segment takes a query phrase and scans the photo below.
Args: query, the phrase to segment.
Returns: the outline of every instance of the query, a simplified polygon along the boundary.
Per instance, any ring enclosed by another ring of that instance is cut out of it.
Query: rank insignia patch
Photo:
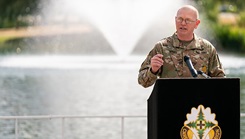
[[[215,119],[216,115],[213,113],[211,113],[211,109],[208,107],[205,109],[203,105],[199,105],[197,109],[196,108],[192,108],[191,111],[191,113],[186,115],[187,119],[184,123],[184,126],[181,128],[180,135],[182,139],[220,139],[221,137],[221,129],[218,125],[218,123]]]

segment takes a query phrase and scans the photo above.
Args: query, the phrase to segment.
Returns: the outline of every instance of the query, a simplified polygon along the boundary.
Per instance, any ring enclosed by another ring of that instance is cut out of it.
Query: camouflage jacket
[[[183,57],[186,55],[188,55],[194,67],[197,71],[201,71],[207,75],[211,77],[225,77],[225,73],[215,48],[210,42],[202,38],[198,37],[194,34],[194,38],[187,46],[181,45],[176,33],[171,36],[163,39],[156,43],[153,49],[149,53],[144,61],[141,65],[138,76],[138,83],[144,87],[148,87],[154,84],[157,78],[171,78],[192,77],[191,73],[186,64]],[[155,75],[150,70],[151,66],[150,61],[153,56],[158,53],[163,54],[163,58],[164,62],[163,65]],[[197,77],[203,77],[202,75]]]

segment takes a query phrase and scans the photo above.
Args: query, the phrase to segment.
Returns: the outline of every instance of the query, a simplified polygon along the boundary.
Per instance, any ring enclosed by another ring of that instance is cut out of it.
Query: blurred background
[[[217,50],[228,77],[240,78],[241,84],[241,113],[245,113],[245,3],[241,0],[175,0],[169,1],[155,0],[29,0],[9,0],[0,2],[0,111],[0,116],[31,116],[66,115],[89,116],[85,118],[66,118],[65,125],[58,119],[21,119],[18,124],[13,120],[0,119],[0,139],[16,139],[16,124],[18,129],[18,139],[61,139],[62,137],[72,139],[80,139],[101,138],[110,139],[122,138],[120,129],[121,119],[113,118],[88,118],[92,116],[138,116],[138,118],[129,118],[124,120],[124,139],[147,138],[147,100],[152,91],[152,87],[144,88],[137,83],[138,70],[141,64],[156,42],[164,37],[172,35],[176,29],[174,19],[177,9],[184,4],[191,4],[197,7],[200,13],[201,24],[195,33],[211,41]],[[241,138],[245,138],[245,118],[241,117]],[[60,128],[64,126],[64,131]]]

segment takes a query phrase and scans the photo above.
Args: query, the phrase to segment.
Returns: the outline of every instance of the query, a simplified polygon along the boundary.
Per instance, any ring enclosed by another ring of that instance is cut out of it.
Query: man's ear
[[[198,19],[197,18],[195,29],[197,29],[197,28],[201,21]]]

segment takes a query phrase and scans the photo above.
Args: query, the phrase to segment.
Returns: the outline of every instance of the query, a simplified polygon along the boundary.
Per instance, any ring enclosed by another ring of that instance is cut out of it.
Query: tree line
[[[15,27],[23,26],[27,25],[27,23],[24,19],[28,16],[34,15],[39,12],[40,9],[42,8],[39,2],[43,0],[1,0],[0,3],[0,28],[4,28]]]
[[[40,11],[43,7],[42,3],[51,1],[49,0],[1,0],[0,3],[0,28],[17,27],[21,26],[25,26],[29,24],[31,19],[29,18],[31,17],[35,17]],[[211,20],[215,18],[214,13],[214,9],[216,9],[217,5],[228,3],[234,6],[235,11],[241,11],[245,9],[245,5],[244,0],[189,0],[195,2],[201,7],[203,7],[201,12],[205,12],[209,17]]]

